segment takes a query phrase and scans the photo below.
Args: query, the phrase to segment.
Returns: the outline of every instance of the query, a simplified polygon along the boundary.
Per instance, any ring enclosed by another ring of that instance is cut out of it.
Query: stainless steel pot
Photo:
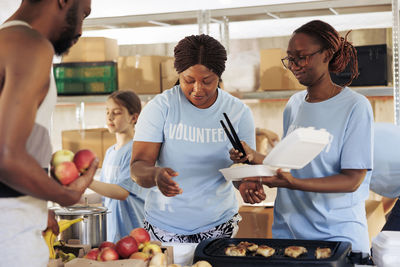
[[[69,207],[62,207],[52,208],[55,212],[57,220],[65,219],[70,220],[72,219],[83,218],[83,220],[79,222],[74,224],[70,227],[61,233],[59,237],[60,240],[68,241],[70,239],[78,239],[83,244],[88,244],[94,247],[98,247],[101,243],[107,239],[106,231],[107,227],[106,225],[107,207],[74,206]]]

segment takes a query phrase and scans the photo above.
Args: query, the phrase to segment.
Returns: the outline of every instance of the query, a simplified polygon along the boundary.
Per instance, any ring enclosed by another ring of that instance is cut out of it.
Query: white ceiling
[[[224,0],[109,0],[92,0],[92,12],[86,22],[95,22],[100,19],[100,25],[105,21],[114,22],[113,17],[128,16],[132,19],[142,15],[155,16],[151,14],[157,14],[173,12],[187,12],[207,9],[212,10],[263,6],[264,11],[267,18],[268,6],[289,4],[288,6],[304,3],[310,6],[324,2],[324,6],[332,6],[336,3],[349,3],[341,0]],[[371,9],[358,14],[342,14],[334,15],[334,10],[328,15],[307,14],[303,17],[294,17],[299,12],[293,11],[287,18],[277,19],[272,18],[241,21],[230,21],[229,26],[229,39],[257,38],[275,36],[290,35],[295,28],[312,19],[321,19],[333,25],[336,29],[341,30],[368,28],[387,28],[392,26],[392,16],[390,11],[385,10],[378,12],[372,6]],[[198,25],[193,23],[167,27],[159,26],[149,26],[145,27],[135,26],[124,26],[128,28],[120,28],[121,23],[116,26],[111,25],[108,30],[93,30],[84,32],[84,36],[103,36],[117,39],[119,44],[142,44],[175,42],[188,35],[198,33]],[[0,0],[0,24],[16,10],[21,0]],[[210,34],[219,37],[219,25],[215,23],[210,23]],[[352,3],[371,2],[367,0],[347,0]],[[378,0],[373,2],[390,4],[390,0]],[[139,20],[146,20],[146,16],[142,16]],[[102,20],[105,16],[109,18]]]

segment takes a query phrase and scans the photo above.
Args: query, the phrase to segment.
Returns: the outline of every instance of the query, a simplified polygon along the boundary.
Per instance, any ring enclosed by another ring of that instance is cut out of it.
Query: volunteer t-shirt
[[[227,182],[218,170],[229,167],[232,163],[229,157],[229,151],[232,147],[220,123],[224,119],[223,112],[227,113],[240,139],[248,143],[251,147],[255,148],[255,136],[254,123],[250,109],[243,102],[218,88],[218,96],[216,102],[210,107],[206,109],[200,109],[188,102],[179,85],[158,95],[147,104],[142,111],[136,126],[134,141],[153,142],[162,143],[157,162],[157,166],[168,167],[179,173],[174,179],[183,190],[183,193],[174,197],[165,197],[156,186],[152,188],[146,199],[145,207],[146,219],[150,223],[161,229],[174,233],[187,235],[205,231],[227,221],[238,212],[238,205],[233,186],[231,182]]]
[[[339,94],[325,101],[317,103],[310,103],[305,101],[306,91],[299,92],[291,97],[284,111],[284,137],[298,127],[313,127],[317,129],[326,129],[331,135],[330,144],[310,163],[300,170],[291,170],[292,175],[297,178],[315,178],[328,176],[340,173],[340,169],[372,169],[373,133],[373,115],[370,103],[365,97],[346,87]],[[274,208],[273,238],[286,238],[345,241],[351,242],[353,250],[357,250],[365,252],[369,252],[369,243],[364,202],[369,197],[369,186],[371,171],[368,171],[364,180],[358,189],[351,193],[319,193],[279,188]]]

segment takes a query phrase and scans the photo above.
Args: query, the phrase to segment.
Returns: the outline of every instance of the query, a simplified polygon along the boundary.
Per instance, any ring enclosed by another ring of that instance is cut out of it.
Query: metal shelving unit
[[[299,90],[280,90],[278,91],[265,91],[243,92],[232,93],[237,96],[241,99],[247,100],[278,99],[287,99]],[[90,95],[86,96],[58,96],[58,104],[75,104],[83,102],[88,103],[103,103],[106,101],[107,95]],[[393,87],[376,86],[378,87],[350,87],[354,90],[368,97],[377,96],[393,96]],[[139,95],[142,101],[147,102],[155,96],[154,94],[147,94],[143,95]]]

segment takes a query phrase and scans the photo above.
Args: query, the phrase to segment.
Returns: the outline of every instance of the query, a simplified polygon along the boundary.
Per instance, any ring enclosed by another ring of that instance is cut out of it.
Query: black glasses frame
[[[318,53],[323,51],[325,49],[320,49],[312,53],[305,55],[301,55],[300,57],[294,58],[295,57],[290,58],[287,56],[281,59],[281,61],[283,65],[286,69],[289,69],[291,63],[295,64],[298,67],[305,67],[309,62],[309,58]],[[304,60],[304,64],[299,64],[300,59],[301,60]],[[288,63],[285,63],[286,62]]]

